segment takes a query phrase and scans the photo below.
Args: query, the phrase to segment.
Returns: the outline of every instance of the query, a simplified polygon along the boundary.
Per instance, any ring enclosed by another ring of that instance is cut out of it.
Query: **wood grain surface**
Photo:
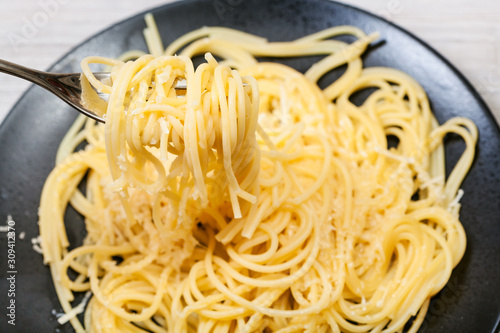
[[[370,11],[394,22],[408,30],[428,43],[449,60],[467,77],[489,106],[498,121],[500,120],[500,1],[496,0],[345,0],[344,2]],[[172,1],[158,0],[141,1],[133,0],[91,0],[81,1],[59,0],[30,0],[14,1],[0,0],[0,58],[38,69],[46,69],[70,49],[95,33],[117,22],[134,14]],[[0,123],[30,84],[19,79],[0,74]]]

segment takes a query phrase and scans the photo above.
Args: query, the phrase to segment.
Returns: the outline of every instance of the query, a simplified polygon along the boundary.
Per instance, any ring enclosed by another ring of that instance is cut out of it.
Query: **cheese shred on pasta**
[[[40,230],[44,261],[49,264],[58,298],[76,332],[402,332],[416,332],[423,321],[431,298],[443,288],[465,251],[466,237],[459,218],[461,183],[472,163],[478,130],[468,118],[453,118],[439,126],[433,115],[425,92],[415,80],[399,70],[379,67],[363,68],[360,56],[376,37],[351,26],[334,27],[290,42],[269,42],[262,38],[226,28],[203,28],[184,35],[164,50],[154,20],[148,15],[145,35],[151,55],[138,51],[127,52],[121,61],[93,56],[82,60],[83,73],[96,90],[110,95],[104,125],[80,116],[61,143],[55,167],[47,179],[41,197]],[[462,136],[466,148],[450,175],[445,176],[443,138],[448,132]],[[64,218],[68,204],[84,216],[87,234],[82,244],[69,244]],[[325,55],[303,74],[282,64],[258,62],[256,57],[298,57],[313,55]],[[98,82],[89,68],[95,63],[112,66],[112,82]],[[316,82],[330,71],[345,64],[345,73],[322,90]],[[81,310],[74,293],[92,293],[81,322],[76,315]],[[340,35],[351,35],[357,40],[349,44],[333,38]],[[192,58],[201,55],[206,59],[195,68]],[[174,89],[180,80],[186,82],[186,91]],[[353,103],[364,93],[363,103]]]

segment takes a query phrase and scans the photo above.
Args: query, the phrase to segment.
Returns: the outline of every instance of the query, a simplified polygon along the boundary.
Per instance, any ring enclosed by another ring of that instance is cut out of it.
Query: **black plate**
[[[184,33],[202,26],[222,25],[243,30],[275,40],[290,40],[335,25],[349,24],[357,26],[368,32],[379,31],[384,42],[372,47],[364,57],[365,66],[388,66],[402,69],[417,79],[428,93],[439,122],[455,116],[464,116],[473,120],[479,128],[480,136],[476,160],[471,171],[463,184],[465,195],[462,201],[461,219],[468,235],[467,251],[444,290],[433,299],[421,332],[495,332],[499,322],[500,300],[500,131],[488,108],[464,77],[436,52],[407,32],[376,16],[346,5],[320,0],[298,1],[277,1],[210,0],[174,3],[153,10],[165,45]],[[25,231],[25,239],[16,238],[15,247],[15,297],[9,297],[7,258],[7,242],[5,233],[0,235],[0,332],[72,332],[70,325],[58,326],[55,313],[61,311],[52,283],[48,267],[42,265],[42,257],[32,250],[31,238],[38,236],[37,213],[40,193],[45,179],[53,167],[57,146],[76,116],[76,112],[55,97],[37,87],[32,87],[18,102],[0,127],[0,224],[4,225],[9,214],[15,222],[16,236]],[[113,26],[83,43],[57,62],[50,70],[61,72],[79,71],[79,59],[89,55],[115,56],[132,48],[147,49],[141,33],[145,25],[141,14]],[[80,242],[85,233],[81,218],[74,211],[69,210],[68,235],[73,244]],[[463,147],[461,141],[451,137],[447,141],[447,159],[455,162]],[[316,57],[284,62],[300,70],[305,70]],[[9,302],[15,298],[15,326],[8,324]]]

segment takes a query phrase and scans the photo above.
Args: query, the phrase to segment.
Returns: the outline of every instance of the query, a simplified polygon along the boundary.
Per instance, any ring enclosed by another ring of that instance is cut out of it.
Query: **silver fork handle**
[[[15,76],[24,79],[41,86],[51,91],[50,85],[47,84],[46,73],[33,69],[16,64],[10,62],[5,60],[0,59],[0,72],[1,72]]]
[[[74,88],[79,87],[79,82],[71,82],[71,80],[63,80],[69,74],[60,74],[43,72],[0,59],[0,72],[15,76],[31,82],[46,89],[65,101],[70,103],[74,103],[73,99],[76,97],[72,91],[67,86]]]
[[[97,118],[90,112],[81,107],[81,88],[80,75],[76,75],[72,73],[57,73],[43,72],[0,59],[0,72],[15,76],[31,82],[51,92],[64,101],[85,114],[100,121],[104,120]]]

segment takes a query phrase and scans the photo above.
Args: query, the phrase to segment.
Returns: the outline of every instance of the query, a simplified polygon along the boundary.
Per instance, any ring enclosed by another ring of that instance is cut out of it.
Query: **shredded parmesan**
[[[84,311],[86,305],[92,294],[90,291],[87,291],[84,297],[80,303],[75,307],[73,308],[68,312],[64,314],[60,317],[57,319],[59,324],[62,325],[64,324]]]
[[[43,250],[41,246],[41,244],[42,240],[40,235],[36,237],[31,239],[32,245],[33,250],[38,253],[43,255]]]

